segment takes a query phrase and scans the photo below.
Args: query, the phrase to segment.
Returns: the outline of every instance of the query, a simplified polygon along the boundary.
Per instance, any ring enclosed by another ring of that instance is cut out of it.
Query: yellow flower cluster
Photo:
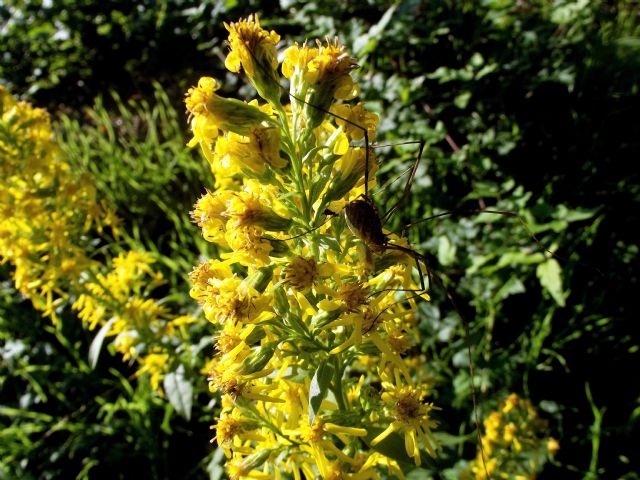
[[[549,455],[553,456],[559,448],[558,442],[551,437],[545,438],[546,422],[539,417],[536,411],[528,400],[522,399],[516,394],[512,393],[501,403],[499,409],[490,413],[484,420],[484,435],[482,439],[483,452],[478,452],[476,459],[470,464],[470,471],[473,478],[480,480],[491,478],[499,478],[519,480],[530,480],[535,479],[538,472],[544,464]],[[484,463],[482,457],[484,453]]]
[[[0,262],[14,266],[13,277],[17,288],[39,310],[56,321],[58,311],[69,299],[74,299],[73,307],[88,328],[104,327],[106,336],[114,336],[116,349],[122,353],[125,361],[133,358],[141,365],[138,374],[149,373],[154,390],[161,392],[160,383],[169,366],[170,356],[167,345],[177,344],[183,325],[195,321],[193,317],[173,315],[157,301],[150,298],[150,291],[162,282],[161,275],[152,269],[153,258],[147,253],[131,251],[122,253],[112,260],[110,267],[94,259],[96,234],[102,235],[102,242],[107,241],[105,229],[110,227],[112,235],[119,236],[118,219],[108,207],[97,200],[96,190],[90,178],[72,171],[55,140],[48,113],[16,99],[0,86]]]
[[[56,321],[56,309],[66,298],[70,283],[77,282],[83,272],[95,266],[95,262],[85,255],[87,244],[84,235],[94,228],[99,231],[108,226],[117,231],[117,219],[110,210],[96,200],[96,189],[87,178],[72,173],[69,164],[64,161],[59,148],[54,139],[49,116],[46,111],[18,101],[4,88],[0,86],[0,207],[0,260],[4,263],[9,262],[15,267],[14,278],[17,289],[34,303],[36,307]]]
[[[434,406],[428,401],[429,383],[424,357],[417,355],[416,299],[429,297],[413,281],[414,258],[407,252],[368,245],[340,212],[355,201],[368,201],[363,195],[375,184],[375,157],[366,145],[353,145],[367,136],[374,138],[378,117],[360,104],[335,103],[355,98],[359,90],[350,73],[357,64],[338,41],[287,48],[281,68],[290,85],[288,94],[282,89],[276,54],[277,33],[264,30],[255,16],[228,25],[230,51],[225,66],[234,73],[243,70],[262,100],[247,103],[219,96],[220,83],[205,76],[185,96],[193,137],[189,145],[200,145],[216,179],[217,190],[203,194],[191,214],[206,239],[222,247],[221,259],[205,261],[193,269],[191,296],[199,302],[207,319],[217,327],[215,346],[217,354],[210,363],[209,388],[222,393],[222,410],[215,426],[217,443],[226,451],[229,478],[274,478],[377,479],[384,470],[402,478],[401,462],[412,461],[419,466],[425,453],[434,457],[439,447],[432,432]],[[401,238],[387,233],[384,241],[407,247]]]

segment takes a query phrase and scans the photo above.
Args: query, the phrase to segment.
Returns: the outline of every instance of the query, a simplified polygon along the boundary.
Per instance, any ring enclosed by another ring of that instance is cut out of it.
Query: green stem
[[[290,129],[287,119],[287,115],[283,107],[279,106],[277,113],[280,119],[281,129],[285,136],[285,141],[291,162],[293,175],[297,190],[300,196],[302,205],[302,215],[308,227],[310,220],[310,207],[309,200],[306,193],[305,184],[303,174],[302,156],[299,155],[300,149],[305,143],[305,140],[299,141],[294,140],[295,136]]]
[[[336,374],[334,378],[334,386],[333,390],[339,409],[343,411],[347,410],[344,394],[342,387],[342,379],[344,371],[343,365],[339,358],[340,355],[335,355],[333,358],[334,362],[334,366]]]
[[[585,389],[586,395],[594,416],[594,422],[590,428],[591,436],[592,450],[589,471],[585,477],[588,479],[594,479],[598,478],[598,461],[600,441],[602,429],[602,420],[605,409],[598,409],[598,408],[593,400],[589,384],[585,383]]]

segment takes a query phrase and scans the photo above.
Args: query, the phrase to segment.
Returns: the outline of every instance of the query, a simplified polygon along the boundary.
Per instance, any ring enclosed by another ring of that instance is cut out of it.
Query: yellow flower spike
[[[484,421],[485,434],[482,440],[484,459],[489,475],[499,472],[501,477],[535,478],[541,467],[548,458],[549,446],[553,449],[555,440],[551,438],[544,438],[547,423],[539,418],[538,414],[529,401],[512,393],[500,403],[498,410],[490,412]],[[481,453],[479,451],[474,461],[470,464],[469,471],[477,479],[483,479],[487,478]]]
[[[258,15],[250,15],[247,19],[224,25],[229,33],[228,42],[231,50],[225,62],[225,67],[236,74],[243,68],[249,80],[256,89],[259,95],[273,105],[280,105],[280,89],[277,71],[278,62],[275,48],[281,37],[274,31],[268,32],[260,27]]]
[[[396,463],[379,454],[373,463],[366,464],[372,453],[359,438],[367,433],[359,424],[340,425],[356,408],[363,409],[362,418],[378,431],[390,425],[404,437],[405,448],[416,462],[420,462],[420,445],[436,450],[423,427],[408,426],[410,414],[401,415],[391,399],[359,399],[363,385],[378,382],[382,371],[385,393],[406,387],[421,393],[427,380],[418,371],[424,363],[402,358],[415,340],[416,300],[385,289],[414,288],[411,259],[401,255],[385,255],[373,274],[373,260],[363,269],[365,254],[340,222],[320,226],[325,209],[337,212],[363,193],[367,153],[362,147],[352,147],[348,141],[362,139],[364,133],[352,123],[363,124],[373,139],[377,118],[361,105],[333,107],[334,98],[350,99],[359,91],[350,74],[356,62],[337,41],[310,47],[297,45],[286,50],[281,72],[290,79],[292,105],[281,107],[275,100],[277,90],[262,94],[259,88],[271,86],[276,38],[261,28],[256,17],[228,25],[231,48],[226,64],[234,72],[243,69],[270,105],[249,104],[271,119],[276,111],[278,124],[264,120],[244,132],[224,127],[214,111],[216,85],[204,85],[201,92],[191,91],[189,105],[194,126],[201,115],[203,132],[215,124],[216,133],[196,141],[209,147],[208,158],[218,179],[227,175],[237,184],[222,196],[199,201],[193,216],[205,234],[231,250],[221,255],[228,264],[237,264],[228,275],[211,274],[205,266],[193,273],[192,295],[199,300],[208,319],[225,327],[217,339],[217,362],[212,362],[211,387],[226,392],[225,398],[233,397],[239,409],[253,400],[252,413],[257,423],[255,429],[242,431],[229,444],[227,453],[233,456],[228,472],[239,475],[238,464],[257,451],[279,451],[265,460],[261,467],[243,472],[243,476],[350,478],[357,480],[379,478],[376,469],[386,469],[397,476],[403,475]],[[350,375],[322,380],[329,391],[319,399],[311,387],[313,374],[323,375],[317,363],[331,350],[329,361],[352,361],[343,367],[366,372],[360,379]],[[332,422],[308,427],[310,413],[318,420],[318,412],[327,412]],[[366,356],[337,355],[361,344]],[[374,184],[376,163],[372,153],[369,159],[370,185]],[[263,48],[268,67],[258,65],[257,51]],[[268,225],[264,220],[273,212],[279,225]],[[332,108],[343,120],[325,114]],[[314,232],[306,236],[299,233],[315,226]]]

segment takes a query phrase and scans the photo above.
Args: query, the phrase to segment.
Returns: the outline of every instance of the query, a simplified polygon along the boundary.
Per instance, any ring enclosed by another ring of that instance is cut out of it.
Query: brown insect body
[[[345,217],[350,230],[370,248],[376,253],[381,253],[387,248],[388,238],[382,231],[382,225],[377,208],[373,203],[369,197],[363,196],[361,198],[350,202],[345,208]]]

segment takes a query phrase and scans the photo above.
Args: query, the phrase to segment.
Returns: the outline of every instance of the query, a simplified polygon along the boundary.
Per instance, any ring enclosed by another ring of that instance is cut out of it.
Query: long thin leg
[[[496,210],[489,208],[483,208],[481,209],[463,209],[445,212],[421,219],[406,225],[400,229],[392,232],[400,236],[408,229],[418,224],[435,219],[455,215],[473,213],[486,213],[505,216],[517,219],[522,226],[541,251],[546,254],[563,262],[568,262],[566,258],[547,248],[531,229],[522,216],[515,212],[503,210]],[[576,265],[586,268],[595,272],[602,277],[605,276],[600,269],[584,262],[576,261]]]
[[[414,169],[415,162],[411,166],[407,168],[397,175],[392,179],[388,180],[384,185],[378,187],[375,192],[370,193],[372,197],[379,194],[388,188],[401,178]],[[381,144],[373,145],[372,148],[373,149],[388,147],[392,147],[406,145],[420,145],[421,141],[406,141],[397,143],[389,144]]]
[[[405,186],[402,196],[395,205],[394,205],[383,215],[382,220],[383,225],[388,220],[395,211],[405,202],[409,195],[411,187],[421,160],[425,144],[424,139],[419,142],[419,150],[417,158],[410,173]]]
[[[428,267],[427,258],[414,250],[398,245],[388,244],[386,248],[402,251],[413,256],[420,275],[421,288],[425,291],[425,286],[420,263],[421,260],[424,264],[428,275],[430,285],[432,285],[434,279],[443,290],[449,301],[456,312],[460,317],[464,326],[465,340],[467,344],[467,351],[469,359],[469,368],[471,392],[474,414],[474,420],[476,428],[477,437],[486,478],[491,478],[488,472],[486,464],[485,455],[482,443],[482,436],[477,406],[477,397],[475,385],[475,368],[473,360],[473,354],[470,339],[470,330],[469,323],[466,316],[462,312],[453,296],[440,277],[433,272]]]
[[[436,280],[438,284],[443,290],[449,301],[456,312],[461,317],[464,328],[465,338],[467,345],[467,352],[469,359],[469,368],[471,392],[474,414],[474,421],[476,428],[477,441],[480,449],[482,462],[486,478],[491,478],[487,468],[485,454],[482,442],[482,436],[477,405],[477,394],[475,384],[475,366],[473,360],[473,353],[470,338],[470,330],[469,323],[465,315],[463,315],[452,294],[447,288],[442,280],[439,276],[435,275]]]

